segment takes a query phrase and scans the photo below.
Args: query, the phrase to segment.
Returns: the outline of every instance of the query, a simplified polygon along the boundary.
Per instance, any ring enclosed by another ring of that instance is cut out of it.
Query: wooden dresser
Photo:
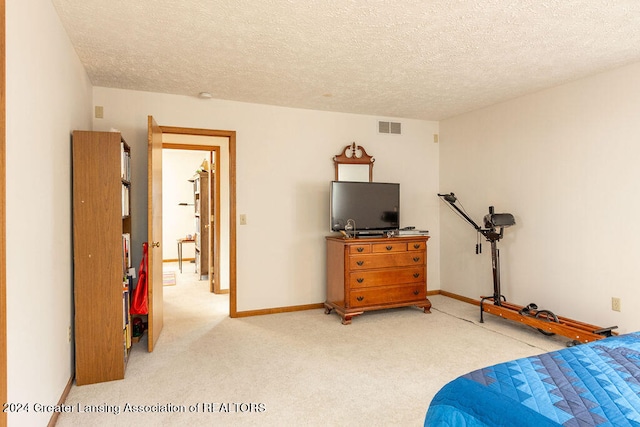
[[[346,325],[351,323],[352,318],[366,311],[407,306],[423,307],[425,313],[429,313],[431,304],[427,297],[427,272],[426,261],[427,251],[426,246],[429,236],[416,236],[384,238],[357,238],[347,239],[340,236],[330,236],[326,238],[327,250],[327,298],[325,304],[325,313],[329,314],[334,309],[342,318],[342,323]]]

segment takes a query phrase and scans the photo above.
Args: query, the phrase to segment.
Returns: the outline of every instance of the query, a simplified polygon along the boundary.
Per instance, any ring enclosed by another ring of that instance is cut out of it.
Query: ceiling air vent
[[[379,121],[379,133],[392,134],[401,134],[401,123],[397,122],[396,122]]]

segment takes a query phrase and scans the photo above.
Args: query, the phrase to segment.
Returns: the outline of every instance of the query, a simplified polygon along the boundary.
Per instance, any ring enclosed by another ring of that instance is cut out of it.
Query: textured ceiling
[[[301,108],[433,120],[438,120],[640,60],[640,0],[629,0],[283,0],[52,0],[93,85],[108,87],[197,96],[202,91],[210,92],[214,98]]]

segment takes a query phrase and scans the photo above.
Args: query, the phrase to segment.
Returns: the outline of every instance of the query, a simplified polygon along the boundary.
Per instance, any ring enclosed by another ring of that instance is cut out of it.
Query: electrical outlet
[[[246,214],[241,214],[240,213],[239,218],[240,225],[246,225],[247,223],[247,221]]]
[[[611,307],[613,311],[621,312],[621,302],[620,298],[612,297],[611,302]]]

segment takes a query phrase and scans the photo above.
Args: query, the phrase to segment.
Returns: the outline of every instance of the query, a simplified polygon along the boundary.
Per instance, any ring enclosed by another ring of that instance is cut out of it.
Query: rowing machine
[[[538,306],[534,302],[526,306],[521,306],[509,303],[501,293],[499,251],[496,244],[504,235],[504,228],[515,225],[515,220],[512,214],[506,213],[495,213],[493,205],[489,207],[489,214],[484,216],[484,228],[475,223],[457,204],[458,200],[454,193],[437,195],[447,203],[480,234],[491,243],[491,252],[493,276],[493,296],[481,296],[480,307],[480,323],[484,323],[483,313],[485,312],[511,320],[517,321],[537,329],[541,333],[548,336],[558,334],[572,339],[571,345],[598,340],[612,335],[617,326],[603,328],[556,315],[548,310],[538,310]],[[481,243],[476,243],[476,254],[481,253]],[[486,305],[484,301],[492,301],[493,304]]]

